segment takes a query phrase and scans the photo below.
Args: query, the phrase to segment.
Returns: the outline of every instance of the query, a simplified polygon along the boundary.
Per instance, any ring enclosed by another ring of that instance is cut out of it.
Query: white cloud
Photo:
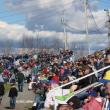
[[[68,30],[69,31],[67,35],[68,35],[68,40],[69,42],[74,41],[85,41],[86,39],[84,32],[82,35],[81,31],[85,31],[85,21],[84,8],[83,1],[81,0],[59,0],[58,2],[55,0],[15,0],[9,1],[11,0],[5,0],[9,9],[12,11],[20,10],[19,11],[26,16],[27,21],[25,26],[16,24],[8,24],[5,22],[0,21],[0,34],[11,39],[19,40],[22,39],[22,38],[24,34],[29,37],[33,36],[36,37],[37,31],[35,33],[36,26],[44,25],[44,29],[42,29],[40,33],[40,37],[55,37],[64,40],[63,33],[63,27],[61,24],[61,19],[64,8],[65,10],[65,19],[68,21],[66,22],[78,31],[76,33],[75,30],[72,32]],[[91,6],[90,6],[93,11],[93,14],[96,22],[99,28],[100,26],[102,32],[103,33],[97,32],[96,28],[97,28],[95,24],[93,18],[92,20],[91,15],[88,11],[89,21],[89,32],[93,30],[96,30],[96,33],[100,33],[98,34],[89,34],[89,41],[102,41],[106,39],[106,34],[105,23],[106,19],[105,14],[103,11],[104,10],[98,10],[97,8],[98,0],[95,0],[91,2]]]
[[[16,24],[9,24],[5,22],[1,21],[0,22],[0,33],[1,39],[12,39],[17,40],[21,39],[23,32],[27,31],[27,28],[26,30],[25,26],[20,25]]]
[[[12,39],[17,41],[22,39],[24,35],[28,37],[36,37],[38,33],[38,30],[34,31],[36,32],[28,30],[25,26],[16,24],[8,24],[2,21],[0,23],[1,28],[0,31],[0,36],[2,36],[1,39],[5,39],[4,38],[8,39]],[[49,31],[39,31],[39,37],[52,38],[52,37],[55,38],[55,37],[60,39],[64,41],[64,34],[63,32]],[[68,42],[77,41],[85,41],[86,39],[86,38],[85,34],[76,34],[69,32],[67,32],[67,34]],[[99,35],[99,36],[96,34],[93,35],[91,34],[88,39],[89,42],[97,40],[98,41],[102,41],[106,39],[107,39],[105,34]]]
[[[35,29],[35,25],[44,25],[47,30],[62,31],[61,19],[64,8],[65,10],[65,17],[69,23],[70,24],[76,28],[80,29],[81,30],[85,30],[85,23],[84,6],[84,1],[82,0],[59,0],[58,2],[55,0],[21,0],[12,0],[14,1],[6,0],[8,1],[7,4],[9,8],[10,9],[14,11],[15,10],[20,11],[26,16],[27,20],[26,25],[29,29],[33,30]],[[98,26],[102,26],[103,29],[104,27],[105,17],[103,11],[99,10],[97,10],[97,4],[100,2],[97,0],[95,0],[90,2],[90,8],[95,10],[94,15],[95,19],[97,23],[97,24],[101,24]],[[95,28],[96,28],[95,24],[92,18],[91,20],[90,18],[89,23],[89,27],[91,30]],[[88,12],[89,14],[90,17],[90,12]]]

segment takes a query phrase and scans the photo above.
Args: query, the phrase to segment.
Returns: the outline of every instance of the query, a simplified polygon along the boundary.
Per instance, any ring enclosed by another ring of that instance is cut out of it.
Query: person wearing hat
[[[71,98],[67,101],[67,104],[74,110],[83,110],[81,107],[81,103],[80,99],[76,96],[75,96]]]

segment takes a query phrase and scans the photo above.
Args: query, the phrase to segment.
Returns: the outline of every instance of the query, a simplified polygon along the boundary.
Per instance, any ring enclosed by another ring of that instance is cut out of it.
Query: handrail
[[[66,86],[75,82],[77,82],[83,79],[93,75],[106,69],[110,68],[110,64],[109,66],[105,67],[94,72],[80,78],[79,78],[67,83],[57,87],[51,90],[50,91],[50,92],[55,90],[58,89],[59,89]]]
[[[103,83],[95,82],[97,83],[94,83],[88,86],[81,89],[79,89],[79,90],[74,92],[74,95],[76,95],[87,90],[92,87],[97,87],[103,85]]]
[[[65,86],[73,83],[81,80],[88,77],[93,75],[106,69],[110,68],[110,65],[106,67],[103,67],[103,68],[96,71],[87,75],[72,81],[60,86],[55,88],[51,90],[50,91],[50,92],[54,92],[56,90],[61,88]],[[91,87],[95,87],[96,85],[96,87],[102,85],[102,83],[97,82],[95,83],[94,83],[90,85],[75,92],[74,93],[73,95],[79,94],[80,93],[86,90]],[[54,110],[56,110],[56,109],[58,105],[58,100],[55,99],[55,97],[53,97],[55,103],[54,106]],[[64,100],[65,104],[68,99],[65,101]],[[71,98],[73,96],[70,97],[68,98]]]
[[[65,102],[67,102],[71,97],[76,96],[76,95],[89,89],[92,87],[95,87],[93,88],[103,85],[103,83],[95,82],[97,83],[94,83],[88,86],[78,90],[73,93],[73,95],[64,101],[59,101],[59,103],[62,104]],[[59,100],[55,99],[56,100],[58,101]]]

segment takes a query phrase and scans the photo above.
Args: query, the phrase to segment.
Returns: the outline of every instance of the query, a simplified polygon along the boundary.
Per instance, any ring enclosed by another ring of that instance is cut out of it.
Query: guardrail
[[[105,67],[94,72],[80,78],[74,80],[63,85],[57,87],[49,91],[52,92],[53,92],[57,90],[57,89],[61,89],[61,88],[73,83],[74,83],[86,78],[96,74],[100,72],[105,70],[106,69],[110,68],[110,66],[106,66],[108,67]],[[82,89],[75,92],[75,94],[77,94],[85,90],[86,90],[91,87],[103,85],[101,83],[97,82],[95,83],[90,85],[90,86],[83,88]],[[54,96],[53,98],[55,102],[54,109],[55,110],[56,110],[57,104],[55,104],[59,102],[57,101],[56,100]],[[70,96],[70,98],[71,98],[71,97]]]
[[[79,78],[67,83],[57,87],[49,91],[55,91],[53,90],[59,89],[68,85],[79,81],[83,79],[93,75],[98,73],[99,72],[100,72],[106,69],[110,68],[110,66],[106,66],[108,67],[105,67],[94,72],[84,76],[80,78]]]

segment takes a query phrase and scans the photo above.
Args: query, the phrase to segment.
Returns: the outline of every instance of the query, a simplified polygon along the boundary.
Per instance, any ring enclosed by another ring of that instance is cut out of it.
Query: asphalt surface
[[[33,104],[34,98],[34,93],[32,91],[28,91],[28,84],[25,84],[24,87],[24,91],[22,92],[18,92],[18,94],[16,108],[14,109],[13,110],[30,110],[30,107],[31,109]],[[8,92],[4,94],[6,95],[3,96],[3,98],[2,102],[0,106],[0,110],[12,110],[12,109],[9,108],[9,101]]]

